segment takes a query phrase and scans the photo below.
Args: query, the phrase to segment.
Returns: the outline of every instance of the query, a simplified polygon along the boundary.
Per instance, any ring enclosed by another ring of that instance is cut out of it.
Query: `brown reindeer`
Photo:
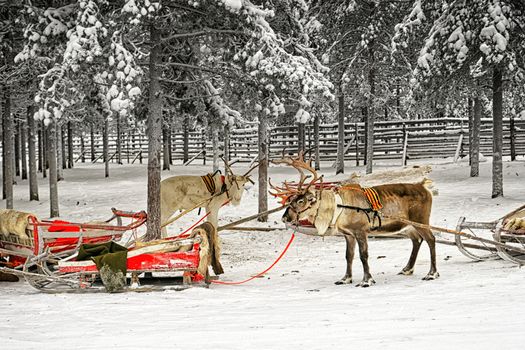
[[[409,275],[413,273],[417,256],[422,240],[426,241],[430,249],[431,259],[430,271],[422,280],[432,280],[439,277],[436,267],[435,238],[429,229],[417,228],[394,219],[400,218],[423,224],[428,224],[432,205],[432,196],[426,185],[432,182],[428,180],[413,184],[408,183],[380,185],[372,188],[382,204],[381,210],[375,210],[371,208],[371,203],[364,191],[359,185],[346,185],[328,189],[321,186],[313,186],[317,181],[322,180],[311,166],[303,161],[301,153],[297,159],[284,158],[276,163],[286,163],[296,168],[301,174],[301,180],[297,186],[287,185],[283,188],[272,186],[277,192],[272,195],[282,198],[289,205],[281,220],[298,225],[299,221],[306,220],[313,224],[320,235],[324,235],[330,230],[334,230],[344,235],[346,242],[346,256],[347,266],[345,275],[335,284],[352,284],[352,263],[356,241],[358,245],[360,258],[364,271],[363,281],[357,286],[367,287],[375,283],[370,272],[368,262],[368,244],[367,237],[372,229],[378,234],[384,234],[402,231],[412,240],[412,251],[407,264],[399,274]],[[309,170],[314,176],[313,180],[304,187],[305,176],[303,170]]]

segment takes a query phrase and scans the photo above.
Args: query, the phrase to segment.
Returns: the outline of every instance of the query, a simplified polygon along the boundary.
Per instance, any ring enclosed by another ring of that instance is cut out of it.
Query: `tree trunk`
[[[29,168],[29,192],[30,200],[39,200],[38,187],[37,174],[37,170],[35,150],[35,131],[34,108],[33,104],[27,107],[27,116],[28,146]]]
[[[10,88],[4,86],[3,93],[4,100],[3,119],[4,145],[5,151],[3,163],[5,163],[4,180],[5,189],[6,209],[13,209],[14,204],[13,199],[14,166],[14,145],[13,141],[14,129],[13,120],[11,112],[11,93]]]
[[[6,123],[6,119],[2,109],[1,113],[2,123],[2,185],[3,183],[2,192],[2,199],[5,200],[6,198],[6,164],[5,160],[6,158],[6,127],[5,129]],[[4,107],[3,106],[3,90],[4,89],[0,90],[0,108]]]
[[[82,131],[80,134],[80,158],[82,163],[85,163],[85,145],[84,134]]]
[[[59,216],[58,188],[58,170],[56,144],[56,121],[52,120],[50,124],[47,126],[47,130],[48,140],[47,144],[49,167],[49,180],[50,202],[50,216],[51,218]]]
[[[21,160],[21,176],[22,180],[24,180],[28,178],[27,158],[26,143],[26,123],[22,121],[20,123],[20,138]]]
[[[305,136],[305,123],[298,122],[297,124],[298,136],[298,153],[302,151],[304,154],[305,148],[305,141],[306,143]]]
[[[44,136],[43,132],[42,125],[41,123],[37,123],[39,124],[35,125],[35,130],[36,130],[38,126],[37,134],[38,132],[38,170],[39,172],[43,172],[44,165],[43,146],[43,140]]]
[[[213,172],[219,170],[219,134],[217,124],[213,123],[209,126],[211,127],[212,139],[213,159]]]
[[[43,121],[41,122],[42,134],[42,154],[43,158],[42,163],[42,168],[43,178],[47,178],[48,160],[48,142],[49,144],[48,137],[48,130]],[[56,149],[55,152],[56,154]]]
[[[15,172],[15,176],[19,176],[21,175],[20,158],[20,128],[20,124],[18,121],[14,121],[14,158]]]
[[[471,147],[471,166],[470,177],[479,177],[479,164],[480,142],[480,138],[481,118],[482,110],[481,99],[478,94],[474,99],[474,104],[472,120],[472,127],[470,143]]]
[[[168,156],[169,164],[172,165],[173,165],[173,154],[172,131],[172,125],[173,119],[170,115],[170,117],[168,121],[167,133],[168,132],[167,138],[168,144]]]
[[[366,154],[366,174],[372,173],[373,169],[373,157],[374,133],[375,111],[374,103],[375,99],[374,97],[375,91],[375,74],[374,69],[372,66],[369,71],[368,77],[368,81],[370,88],[370,94],[368,100],[368,105],[366,137],[367,141]],[[374,62],[370,62],[371,65]],[[370,55],[373,56],[373,53]]]
[[[162,133],[163,141],[163,170],[170,170],[169,147],[169,138],[168,140],[169,134],[169,130],[166,123],[163,123]]]
[[[63,180],[63,169],[65,165],[65,159],[63,158],[64,144],[62,134],[62,126],[57,122],[55,122],[56,141],[57,159],[57,181],[59,181]]]
[[[320,149],[319,151],[320,146],[319,131],[320,118],[318,113],[317,112],[314,118],[314,137],[315,157],[315,163],[314,161],[315,170],[320,170]]]
[[[109,116],[104,117],[103,136],[103,158],[105,170],[105,177],[109,177],[109,138],[108,140],[109,132]]]
[[[189,159],[189,116],[185,114],[183,124],[183,164],[185,164]]]
[[[344,150],[345,146],[344,141],[345,141],[344,134],[344,129],[345,107],[344,94],[342,84],[341,82],[339,86],[338,107],[338,134],[337,147],[336,170],[336,174],[344,173]]]
[[[161,174],[160,159],[161,147],[160,140],[162,136],[162,107],[161,86],[159,80],[159,70],[158,65],[160,61],[159,55],[160,51],[160,34],[157,30],[154,25],[150,25],[150,41],[152,45],[149,60],[149,78],[150,82],[149,89],[149,115],[147,121],[148,149],[148,187],[147,210],[148,215],[147,226],[147,231],[145,237],[146,241],[160,238],[161,229],[160,214],[160,182]]]
[[[469,166],[473,165],[472,164],[473,144],[472,145],[473,135],[473,117],[474,119],[472,106],[473,104],[473,100],[469,97],[467,100],[467,107],[468,125],[469,135],[468,133],[469,141]]]
[[[61,149],[61,168],[66,170],[67,166],[66,143],[67,139],[66,138],[66,134],[67,130],[65,125],[60,125],[62,126],[58,127],[60,130],[60,140],[59,138]],[[62,177],[63,179],[63,171],[61,171]]]
[[[117,112],[116,115],[116,134],[117,132],[116,139],[116,152],[117,164],[122,164],[122,142],[121,127],[121,123],[120,116]]]
[[[93,123],[91,124],[90,125],[90,145],[91,157],[91,161],[94,162],[96,158],[95,151],[95,142],[94,127]]]
[[[70,168],[70,169],[74,167],[74,163],[73,136],[72,122],[68,120],[67,126],[67,130],[68,136],[67,140],[68,146],[68,168]]]
[[[268,122],[267,115],[263,112],[259,112],[258,139],[259,150],[258,155],[259,159],[258,176],[258,214],[268,210]],[[268,218],[268,214],[258,217],[258,221],[267,222]]]
[[[229,125],[225,125],[224,128],[224,159],[228,162],[230,162],[231,159],[230,154],[230,129]]]
[[[502,159],[503,137],[503,123],[502,110],[503,98],[502,75],[501,67],[494,67],[493,74],[493,155],[492,178],[492,198],[500,197],[503,196],[503,180]]]

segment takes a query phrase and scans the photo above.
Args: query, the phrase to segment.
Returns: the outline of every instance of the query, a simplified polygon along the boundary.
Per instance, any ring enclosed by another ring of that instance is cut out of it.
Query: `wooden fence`
[[[439,120],[415,120],[376,122],[374,126],[374,159],[400,160],[402,162],[407,159],[462,157],[468,155],[469,141],[468,119],[447,118]],[[189,160],[205,162],[210,160],[213,154],[211,139],[204,131],[192,131],[188,133],[186,151],[184,146],[185,136],[181,131],[172,131],[170,143],[171,158],[175,161]],[[252,162],[258,156],[257,128],[231,129],[229,136],[229,159],[245,162]],[[271,127],[269,145],[270,158],[278,158],[284,149],[290,152],[297,152],[299,145],[298,125],[279,127]],[[505,119],[503,126],[503,156],[525,155],[525,120],[515,120]],[[136,129],[122,134],[121,143],[121,161],[126,162],[142,161],[147,155],[147,140],[143,131]],[[353,160],[358,164],[363,162],[365,155],[365,135],[363,123],[345,124],[345,160]],[[102,161],[102,134],[94,134],[92,143],[90,134],[83,134],[81,138],[78,134],[74,140],[75,161]],[[330,161],[335,160],[337,151],[337,124],[325,124],[319,126],[319,143],[320,159]],[[480,152],[487,156],[492,156],[492,119],[481,119]],[[304,137],[305,149],[315,148],[313,124],[304,127]],[[109,153],[112,161],[116,161],[117,145],[115,133],[109,135]],[[219,144],[221,154],[224,148],[224,141],[222,135]]]

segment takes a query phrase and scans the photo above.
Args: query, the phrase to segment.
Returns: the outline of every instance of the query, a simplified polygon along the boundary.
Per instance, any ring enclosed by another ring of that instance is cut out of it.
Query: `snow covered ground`
[[[397,272],[405,265],[411,250],[410,240],[400,239],[372,239],[369,246],[371,271],[377,284],[369,288],[355,288],[355,282],[363,277],[359,259],[354,262],[354,285],[337,286],[333,283],[345,273],[344,240],[340,237],[315,237],[298,234],[287,254],[276,267],[265,276],[240,286],[212,285],[209,289],[193,288],[179,292],[128,293],[122,294],[43,294],[33,289],[24,282],[0,284],[0,340],[2,349],[191,349],[196,348],[223,349],[445,349],[523,349],[525,342],[525,310],[522,303],[525,292],[525,271],[517,266],[501,260],[474,262],[463,256],[455,247],[442,245],[437,246],[439,280],[421,281],[429,268],[428,247],[422,245],[414,276],[398,276]],[[482,163],[480,178],[469,178],[468,163],[434,162],[432,177],[440,194],[434,198],[432,224],[453,229],[460,215],[474,221],[491,221],[525,203],[525,160],[504,163],[505,198],[491,199],[491,163]],[[146,209],[146,165],[112,166],[110,178],[104,179],[101,165],[77,164],[75,169],[65,171],[66,180],[59,184],[61,217],[74,221],[108,218],[111,206],[126,210]],[[223,280],[242,280],[270,265],[288,242],[291,232],[283,230],[271,232],[227,232],[223,234],[223,265],[226,271]],[[33,212],[44,219],[49,211],[46,181],[42,180],[40,188],[41,201],[29,203],[27,185],[24,180],[14,188],[17,209]],[[228,207],[221,210],[221,221],[225,223],[257,212],[256,188],[252,187],[247,192],[240,207]],[[171,172],[163,172],[163,177],[178,174],[203,174],[211,168],[197,165],[188,167],[175,166]],[[269,174],[274,182],[298,178],[294,169],[272,167]],[[198,218],[196,213],[179,220],[169,231],[174,234]],[[351,171],[364,171],[348,165],[345,176],[333,176],[334,172],[326,163],[324,170],[328,180],[347,178]],[[249,225],[281,226],[279,213],[271,216],[268,224],[254,223]],[[233,169],[240,172],[246,167],[238,166]],[[385,164],[376,170],[389,169]],[[276,206],[272,199],[270,207]]]

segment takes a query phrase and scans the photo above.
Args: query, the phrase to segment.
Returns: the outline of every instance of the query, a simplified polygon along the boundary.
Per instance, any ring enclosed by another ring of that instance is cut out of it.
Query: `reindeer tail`
[[[419,183],[422,185],[435,196],[438,195],[438,190],[433,186],[433,182],[431,179],[425,178]]]

